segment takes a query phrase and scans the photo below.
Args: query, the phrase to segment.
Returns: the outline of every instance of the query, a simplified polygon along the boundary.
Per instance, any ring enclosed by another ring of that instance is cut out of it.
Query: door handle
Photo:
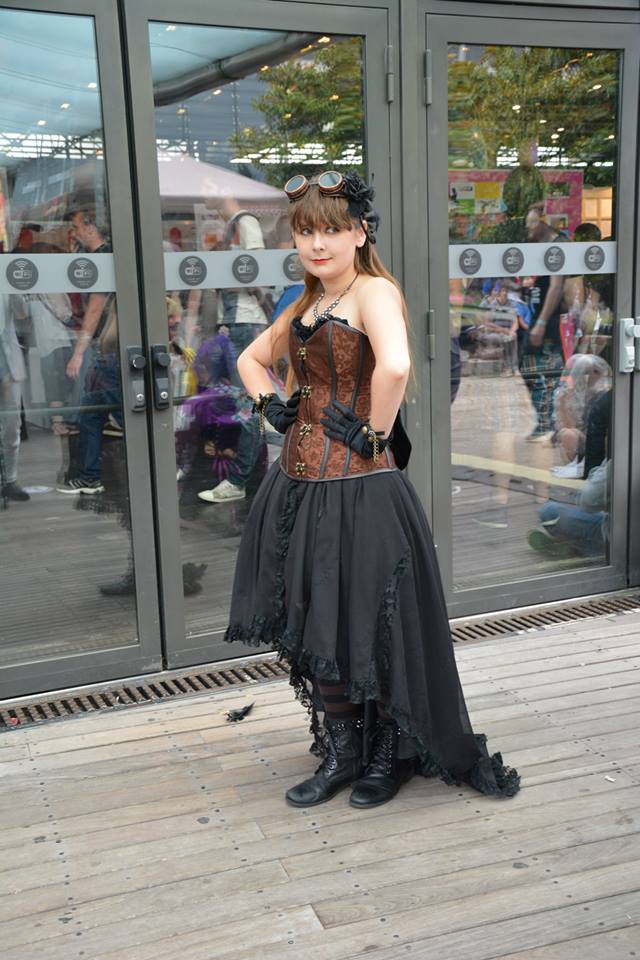
[[[618,322],[618,368],[620,373],[630,373],[640,369],[640,318],[620,318]]]
[[[128,391],[129,395],[130,409],[135,412],[141,412],[145,410],[146,406],[146,394],[144,372],[146,365],[146,359],[143,353],[141,346],[128,346],[126,349],[129,367],[129,375],[128,379],[129,387]]]
[[[167,347],[161,344],[151,345],[152,372],[154,395],[154,404],[156,409],[161,410],[170,407],[170,389],[169,380],[170,356],[167,351]]]

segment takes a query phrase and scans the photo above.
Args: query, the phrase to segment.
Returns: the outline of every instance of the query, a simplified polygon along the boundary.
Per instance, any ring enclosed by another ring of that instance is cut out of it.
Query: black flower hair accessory
[[[379,225],[380,217],[373,207],[372,202],[375,196],[374,188],[370,186],[357,174],[349,171],[344,177],[342,192],[348,202],[349,214],[360,221],[366,221],[366,231],[368,239],[372,243],[376,242],[375,234]]]

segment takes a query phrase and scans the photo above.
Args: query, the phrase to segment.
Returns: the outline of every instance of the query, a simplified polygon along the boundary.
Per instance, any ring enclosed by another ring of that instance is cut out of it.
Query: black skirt
[[[309,708],[316,752],[324,753],[322,709],[316,681],[345,682],[348,699],[355,703],[381,702],[402,730],[401,755],[416,755],[418,772],[455,784],[465,781],[485,794],[511,797],[520,789],[518,772],[503,765],[500,754],[488,755],[485,737],[472,731],[457,671],[436,555],[425,513],[410,482],[399,470],[340,480],[310,482],[291,480],[275,462],[261,484],[250,511],[238,553],[227,640],[275,648],[290,667],[290,680],[300,700]]]

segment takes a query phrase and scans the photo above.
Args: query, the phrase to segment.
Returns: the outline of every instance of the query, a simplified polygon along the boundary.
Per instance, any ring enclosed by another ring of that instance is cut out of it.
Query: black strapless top
[[[346,319],[333,315],[321,316],[311,325],[302,324],[301,316],[297,315],[292,319],[291,324],[295,332],[301,341],[305,342],[325,323],[330,320],[336,321],[344,324],[349,325]]]

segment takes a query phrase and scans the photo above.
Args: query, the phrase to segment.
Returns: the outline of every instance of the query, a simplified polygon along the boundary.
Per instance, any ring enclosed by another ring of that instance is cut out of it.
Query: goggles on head
[[[335,171],[328,171],[321,174],[312,181],[302,174],[291,177],[284,186],[284,190],[291,202],[296,201],[305,195],[311,186],[316,186],[322,195],[331,196],[347,196],[344,192],[345,179],[342,173]]]
[[[316,186],[323,196],[343,197],[347,200],[350,215],[361,222],[371,243],[376,244],[375,234],[379,223],[379,215],[371,206],[375,195],[372,187],[367,185],[359,175],[350,172],[345,175],[338,171],[332,170],[322,173],[310,180],[303,174],[295,175],[286,182],[284,189],[291,203],[305,196],[311,186]]]

